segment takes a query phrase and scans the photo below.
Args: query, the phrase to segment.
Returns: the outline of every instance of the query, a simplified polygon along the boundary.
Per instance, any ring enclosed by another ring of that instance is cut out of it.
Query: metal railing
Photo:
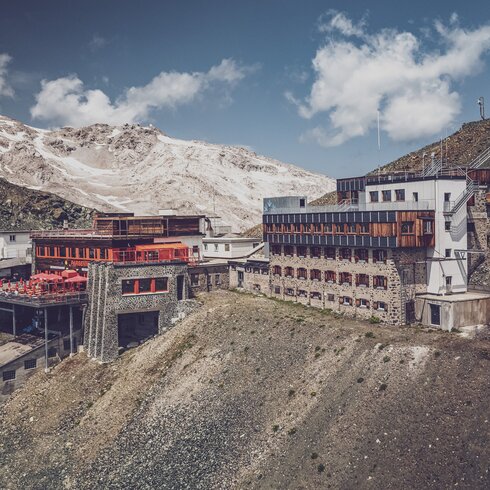
[[[480,167],[485,163],[490,160],[490,147],[486,149],[477,156],[473,161],[468,164],[468,168],[475,169],[479,168]]]
[[[305,207],[275,208],[270,214],[297,214],[314,213],[337,212],[378,211],[402,211],[406,210],[415,211],[435,210],[435,200],[420,200],[418,201],[401,201],[369,203],[351,203],[345,202],[336,205],[310,206]]]

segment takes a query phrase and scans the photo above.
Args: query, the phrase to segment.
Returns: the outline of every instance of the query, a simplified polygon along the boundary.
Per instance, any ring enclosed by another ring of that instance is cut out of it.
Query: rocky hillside
[[[444,161],[451,165],[466,166],[481,153],[490,146],[490,120],[476,121],[463,124],[461,128],[442,142],[442,154],[440,140],[408,154],[380,168],[381,172],[402,171],[419,171],[423,169],[424,155],[426,165],[430,160],[432,152],[438,158],[443,157]]]
[[[34,190],[12,184],[5,180],[0,178],[0,229],[9,230],[27,230],[61,228],[66,219],[71,227],[90,227],[94,210],[70,202],[53,194]]]
[[[185,141],[171,138],[155,127],[142,127],[138,125],[127,125],[116,127],[100,124],[79,128],[64,128],[54,131],[36,129],[0,115],[0,170],[3,177],[12,183],[54,193],[82,205],[106,211],[116,210],[131,211],[141,214],[156,214],[159,209],[175,209],[183,213],[202,213],[210,215],[216,213],[235,228],[243,230],[260,220],[263,197],[292,194],[305,194],[316,197],[334,188],[334,180],[322,175],[317,174],[261,156],[243,148],[211,144],[199,141]]]
[[[379,489],[448,488],[481,489],[490,487],[489,460],[490,341],[485,336],[472,341],[457,334],[411,328],[392,329],[339,318],[321,311],[247,295],[222,291],[201,297],[203,305],[168,333],[122,355],[115,363],[102,365],[79,355],[60,363],[49,376],[39,372],[0,409],[0,487],[7,489],[35,488],[52,489],[135,488],[142,489],[285,489],[354,488]]]

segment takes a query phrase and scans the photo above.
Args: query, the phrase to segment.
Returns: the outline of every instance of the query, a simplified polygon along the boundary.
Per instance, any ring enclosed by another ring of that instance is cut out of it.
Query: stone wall
[[[474,231],[468,232],[468,248],[480,251],[483,253],[472,253],[468,254],[468,273],[470,285],[479,286],[490,288],[490,252],[489,245],[490,223],[486,201],[486,197],[487,189],[482,188],[474,193],[474,205],[468,207],[468,219],[470,226],[474,226]]]
[[[158,332],[163,333],[173,325],[172,319],[179,317],[177,285],[177,276],[183,276],[184,280],[183,288],[184,294],[183,300],[187,299],[187,264],[147,265],[143,264],[128,266],[92,262],[89,266],[89,280],[88,284],[89,304],[85,320],[85,331],[84,342],[88,355],[103,362],[115,359],[118,354],[118,314],[159,311]],[[168,291],[163,293],[151,293],[122,295],[122,279],[157,278],[158,277],[168,277]]]
[[[230,266],[230,289],[240,288],[239,287],[247,291],[257,294],[264,294],[270,297],[271,293],[271,282],[268,264],[264,264],[260,267],[255,267],[246,263],[235,263]],[[239,273],[243,278],[240,285],[239,283]]]
[[[189,296],[192,297],[201,292],[209,292],[218,289],[229,289],[230,285],[229,269],[227,261],[219,264],[205,263],[190,267],[188,271],[189,277]]]
[[[271,295],[284,300],[295,301],[321,308],[327,308],[352,317],[370,318],[374,316],[389,324],[404,324],[407,320],[405,313],[405,303],[414,300],[416,293],[426,292],[425,261],[425,251],[421,249],[385,250],[386,262],[375,262],[373,258],[373,250],[368,249],[368,259],[355,261],[355,249],[351,249],[351,260],[344,260],[340,255],[340,248],[336,248],[335,258],[330,259],[325,257],[323,249],[320,258],[312,258],[308,249],[305,257],[298,257],[295,247],[293,256],[289,256],[274,254],[270,256]],[[364,274],[369,276],[369,284],[356,286],[356,274]],[[382,276],[387,278],[387,287],[374,287],[374,276]],[[340,284],[340,275],[343,272],[351,273],[352,284]],[[326,270],[335,272],[336,278],[335,282],[326,282],[325,277]],[[313,268],[321,271],[321,279],[310,279],[310,272]],[[307,279],[301,279],[297,277],[297,268],[307,269]],[[285,277],[285,267],[293,267],[295,277]],[[277,265],[281,267],[281,275],[274,275],[274,268]],[[351,305],[341,301],[345,298],[351,298]],[[380,309],[380,303],[384,303],[386,308]]]

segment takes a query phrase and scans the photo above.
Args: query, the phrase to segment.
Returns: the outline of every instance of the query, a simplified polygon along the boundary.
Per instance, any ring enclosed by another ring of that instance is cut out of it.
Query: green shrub
[[[377,324],[381,323],[381,319],[378,317],[374,315],[372,315],[368,320],[370,324]]]
[[[371,331],[369,331],[365,333],[365,337],[368,338],[375,338],[375,336],[373,332]]]

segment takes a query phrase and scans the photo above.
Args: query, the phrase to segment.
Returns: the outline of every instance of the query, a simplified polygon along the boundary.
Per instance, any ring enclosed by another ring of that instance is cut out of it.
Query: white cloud
[[[93,35],[89,43],[89,47],[92,51],[96,51],[102,48],[107,44],[107,40],[103,37],[97,34],[93,34]]]
[[[364,21],[355,24],[343,14],[330,11],[330,21],[321,25],[322,32],[328,33],[327,42],[318,49],[312,63],[316,78],[305,100],[300,100],[288,91],[285,97],[296,106],[301,117],[311,119],[318,115],[328,115],[329,125],[317,125],[303,135],[302,140],[314,140],[325,147],[339,145],[352,138],[364,135],[376,125],[377,112],[380,108],[382,129],[394,140],[410,140],[439,133],[455,120],[461,109],[460,97],[453,85],[458,81],[477,72],[482,67],[482,57],[490,48],[490,24],[471,30],[461,28],[456,14],[451,15],[449,27],[435,21],[430,41],[438,41],[440,49],[432,51],[426,50],[421,40],[409,32],[400,32],[393,29],[386,29],[370,34],[366,32]]]
[[[152,110],[166,108],[172,108],[189,103],[207,90],[216,86],[232,87],[246,76],[253,68],[241,66],[231,59],[223,59],[219,65],[214,66],[207,72],[182,73],[174,72],[162,72],[151,80],[147,85],[129,88],[113,102],[100,88],[92,90],[85,88],[84,83],[75,75],[59,78],[51,81],[43,80],[41,90],[36,96],[36,104],[30,109],[33,119],[45,120],[53,124],[79,126],[100,122],[115,124],[142,122],[148,119]]]
[[[0,53],[0,96],[11,97],[14,95],[14,90],[9,84],[7,80],[7,75],[8,71],[7,66],[12,58],[8,54],[4,53]]]

